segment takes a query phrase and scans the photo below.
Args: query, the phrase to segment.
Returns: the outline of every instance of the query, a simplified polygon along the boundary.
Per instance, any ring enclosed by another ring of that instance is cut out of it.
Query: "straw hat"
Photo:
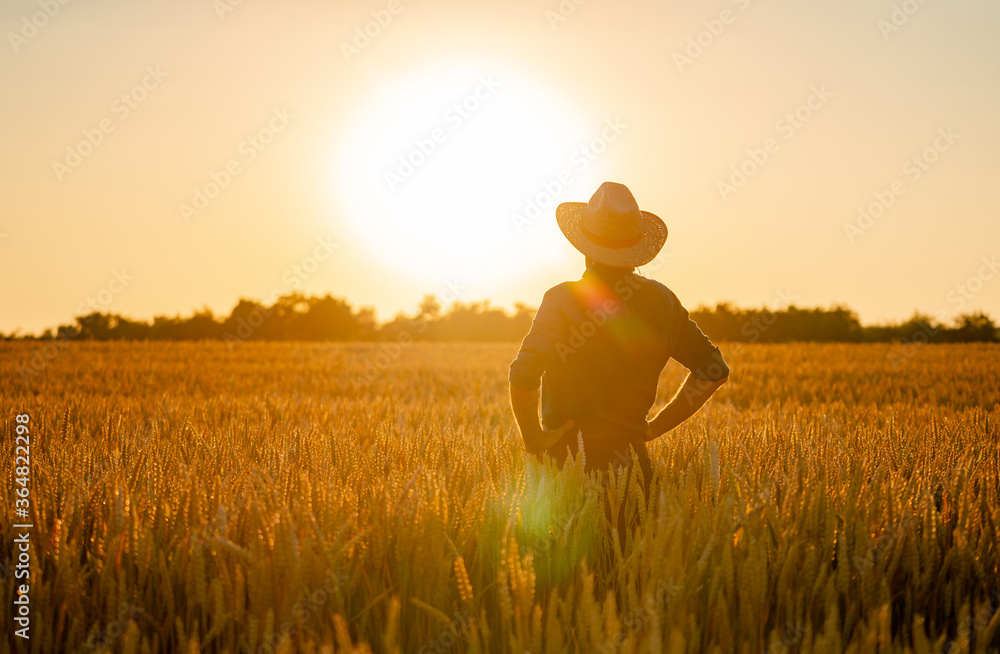
[[[654,214],[640,210],[634,196],[625,185],[613,182],[604,182],[587,203],[577,202],[563,202],[556,208],[556,219],[561,230],[575,248],[595,261],[611,266],[628,267],[640,266],[652,260],[664,245],[668,231],[663,221]]]

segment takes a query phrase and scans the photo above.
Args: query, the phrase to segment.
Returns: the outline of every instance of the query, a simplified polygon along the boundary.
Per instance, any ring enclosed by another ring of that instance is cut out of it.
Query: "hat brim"
[[[556,208],[556,220],[562,232],[574,247],[583,254],[597,262],[612,266],[641,266],[653,260],[662,248],[667,238],[668,232],[666,225],[657,215],[641,210],[642,217],[640,241],[634,245],[618,248],[608,247],[594,242],[581,230],[581,222],[588,209],[588,204],[583,202],[563,202]]]

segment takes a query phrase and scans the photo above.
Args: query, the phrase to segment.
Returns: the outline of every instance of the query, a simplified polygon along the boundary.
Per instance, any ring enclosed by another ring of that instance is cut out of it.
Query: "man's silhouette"
[[[671,290],[659,282],[637,275],[633,269],[654,259],[667,238],[667,228],[657,216],[640,210],[627,186],[607,181],[597,190],[588,203],[563,203],[555,210],[558,223],[565,236],[586,258],[586,270],[580,280],[562,283],[548,290],[509,370],[510,402],[526,450],[537,455],[547,451],[562,462],[568,451],[576,454],[582,440],[587,469],[608,472],[610,465],[631,472],[633,448],[641,467],[647,497],[652,473],[646,442],[666,433],[694,414],[727,379],[730,371],[718,348],[705,336]],[[676,395],[650,422],[645,419],[655,399],[659,374],[671,357],[691,371]],[[541,386],[542,422],[538,420],[538,387]]]

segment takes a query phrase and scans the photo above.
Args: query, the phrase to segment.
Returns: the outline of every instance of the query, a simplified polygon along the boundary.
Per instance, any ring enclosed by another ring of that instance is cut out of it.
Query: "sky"
[[[627,184],[641,208],[662,217],[670,232],[663,251],[639,272],[664,283],[690,308],[727,300],[739,306],[849,306],[868,324],[903,320],[917,311],[946,320],[980,309],[1000,320],[1000,123],[1000,4],[992,0],[710,0],[680,3],[596,0],[504,1],[384,0],[345,2],[242,0],[5,0],[0,6],[0,120],[5,127],[0,165],[0,332],[36,333],[97,309],[141,320],[208,309],[225,316],[241,297],[269,302],[284,293],[331,294],[374,309],[380,321],[415,309],[424,293],[449,301],[538,304],[545,289],[581,275],[584,259],[557,230],[555,205],[587,200],[604,180]]]

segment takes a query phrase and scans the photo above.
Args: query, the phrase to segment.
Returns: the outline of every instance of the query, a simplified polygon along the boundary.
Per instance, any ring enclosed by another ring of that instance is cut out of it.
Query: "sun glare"
[[[578,188],[585,165],[578,151],[587,144],[594,128],[581,121],[569,104],[528,77],[508,72],[471,67],[443,70],[439,67],[386,84],[370,97],[359,101],[360,108],[338,151],[337,195],[356,235],[378,261],[428,281],[454,276],[479,284],[489,284],[523,271],[527,257],[546,257],[552,260],[571,255],[552,218],[557,202],[580,199]]]

